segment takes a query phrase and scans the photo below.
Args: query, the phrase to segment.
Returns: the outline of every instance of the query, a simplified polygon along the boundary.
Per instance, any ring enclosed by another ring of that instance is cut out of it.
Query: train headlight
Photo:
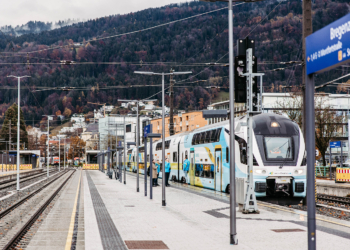
[[[271,123],[271,127],[275,128],[280,127],[280,124],[279,123],[274,121],[274,122]]]
[[[266,174],[266,170],[264,170],[263,169],[262,174]]]
[[[295,170],[295,174],[302,174],[303,172],[303,170]]]
[[[262,172],[262,170],[256,170],[254,171],[258,174],[261,174]]]

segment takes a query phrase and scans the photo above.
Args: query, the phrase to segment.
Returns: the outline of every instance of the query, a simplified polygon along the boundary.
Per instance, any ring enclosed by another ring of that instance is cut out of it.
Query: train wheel
[[[185,177],[182,177],[181,180],[182,183],[186,183],[186,181]]]

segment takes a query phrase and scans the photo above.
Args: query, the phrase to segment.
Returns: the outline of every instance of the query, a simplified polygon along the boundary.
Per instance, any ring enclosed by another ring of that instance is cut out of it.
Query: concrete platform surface
[[[339,196],[344,196],[350,195],[350,183],[335,183],[335,181],[333,180],[327,180],[317,179],[317,193]]]
[[[336,183],[335,180],[319,179],[316,180],[318,186],[319,185],[326,185],[333,186],[342,187],[349,188],[350,190],[350,182],[344,183]]]
[[[84,232],[84,197],[83,192],[84,188],[84,184],[82,181],[80,189],[78,189],[78,187],[81,171],[77,170],[67,183],[58,199],[32,239],[26,249],[35,250],[48,250],[46,249],[55,250],[66,249],[70,246],[68,249],[74,249],[81,250],[85,249]],[[72,210],[78,207],[78,213]],[[72,235],[74,248],[71,248],[72,242]],[[79,195],[79,191],[80,190],[80,197]]]
[[[17,172],[17,170],[12,170],[6,171],[4,168],[4,171],[1,171],[0,169],[0,176],[10,175],[12,174],[16,174]],[[20,170],[20,172],[25,172],[30,171],[32,170]],[[1,164],[0,166],[1,168]]]
[[[122,184],[114,179],[109,179],[104,173],[94,170],[88,172],[108,212],[122,239],[128,242],[129,248],[138,241],[161,241],[167,246],[159,249],[240,249],[250,249],[254,250],[265,249],[307,249],[307,237],[306,216],[305,212],[295,212],[284,209],[277,210],[268,205],[259,206],[260,214],[243,214],[237,211],[237,228],[239,244],[235,246],[229,244],[229,206],[225,200],[210,197],[210,191],[198,192],[192,188],[178,188],[174,185],[166,189],[167,206],[162,208],[161,187],[154,188],[153,201],[144,196],[143,175],[140,179],[140,192],[136,193],[136,176],[128,174],[126,178],[127,184]],[[325,218],[317,222],[317,249],[348,249],[350,244],[350,223],[335,219],[329,219]],[[99,230],[96,214],[93,210],[90,194],[86,186],[86,171],[84,171],[84,187],[85,215],[85,249],[104,249]]]

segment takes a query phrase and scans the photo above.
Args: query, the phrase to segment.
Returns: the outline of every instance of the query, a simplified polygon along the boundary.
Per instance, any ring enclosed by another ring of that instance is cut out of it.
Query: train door
[[[190,184],[193,185],[195,184],[195,164],[194,151],[191,151],[190,154],[190,169],[189,173],[190,177]]]
[[[215,151],[215,190],[220,191],[222,191],[222,164],[221,149]]]

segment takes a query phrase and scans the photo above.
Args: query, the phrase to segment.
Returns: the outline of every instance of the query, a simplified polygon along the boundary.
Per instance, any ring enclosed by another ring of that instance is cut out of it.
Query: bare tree
[[[291,94],[290,98],[285,98],[284,97],[282,101],[277,101],[275,104],[274,109],[274,113],[282,115],[286,114],[289,118],[289,119],[295,122],[301,127],[302,125],[302,111],[301,113],[302,107],[302,97],[300,93],[296,93],[298,94]]]
[[[327,103],[324,96],[320,95],[315,97],[315,144],[321,155],[323,160],[323,165],[326,166],[326,157],[325,159],[326,152],[329,146],[329,142],[335,137],[338,129],[343,123],[343,117],[338,115],[331,105]],[[282,101],[276,102],[274,109],[274,113],[282,115],[287,115],[290,119],[298,124],[301,129],[302,125],[302,99],[300,94],[291,94],[290,98],[286,98]]]

